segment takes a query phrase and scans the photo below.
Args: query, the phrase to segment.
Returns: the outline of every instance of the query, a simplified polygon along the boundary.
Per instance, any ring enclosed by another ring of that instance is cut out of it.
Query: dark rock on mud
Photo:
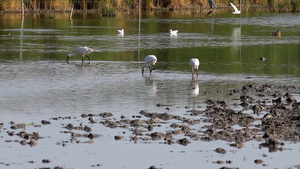
[[[27,143],[32,147],[33,146],[35,146],[39,143],[35,140],[31,140]]]
[[[214,150],[216,152],[221,154],[225,154],[226,152],[226,150],[222,148],[218,148]]]
[[[15,130],[20,129],[25,129],[25,124],[22,123],[18,124],[14,124],[13,122],[13,124],[10,128]]]
[[[155,133],[151,133],[151,135],[150,135],[153,141],[154,140],[161,140],[164,136],[164,134],[160,132],[153,132]]]
[[[264,161],[260,159],[256,159],[255,161],[254,159],[254,163],[258,164],[262,164],[263,162]]]
[[[167,105],[159,103],[155,105],[158,107],[166,106],[170,106],[172,105]]]
[[[87,132],[91,132],[92,130],[92,128],[88,126],[84,126],[84,131]]]
[[[55,166],[54,169],[63,169],[63,167],[57,166]]]
[[[65,128],[70,130],[74,129],[72,128],[74,127],[72,123],[69,123]]]
[[[95,164],[97,165],[92,165],[92,167],[100,167],[102,165],[100,164]]]
[[[265,138],[265,143],[261,143],[260,145],[261,147],[265,147],[269,148],[269,152],[276,152],[278,149],[278,147],[280,144],[278,141],[272,138],[267,138],[266,140]]]
[[[177,142],[178,144],[186,146],[187,145],[190,143],[191,143],[188,139],[184,138],[182,139],[177,140]]]
[[[221,160],[219,160],[213,163],[219,164],[223,164],[225,162]]]
[[[113,114],[109,112],[103,112],[105,113],[100,113],[99,116],[105,118],[114,116],[113,115]]]
[[[93,116],[91,116],[87,119],[91,122],[90,123],[94,124],[92,123],[96,123],[96,122]]]
[[[50,160],[48,159],[44,159],[43,158],[42,163],[50,163]]]
[[[26,145],[27,144],[26,140],[21,140],[23,141],[20,141],[21,146],[22,145]]]
[[[51,122],[46,120],[42,120],[41,122],[44,126],[45,125],[51,124]]]
[[[162,168],[158,168],[154,166],[150,166],[149,169],[160,169]]]
[[[113,137],[116,139],[114,140],[122,140],[123,138],[123,136],[117,135]]]
[[[95,134],[89,133],[88,135],[84,135],[84,136],[90,138],[88,139],[93,139],[97,136]]]
[[[226,163],[228,164],[232,164],[232,161],[231,160],[227,160]]]

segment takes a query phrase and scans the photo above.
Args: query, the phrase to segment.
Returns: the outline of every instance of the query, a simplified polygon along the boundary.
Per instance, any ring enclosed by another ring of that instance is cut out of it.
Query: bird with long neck
[[[68,54],[67,58],[66,62],[67,61],[68,64],[70,62],[68,62],[70,57],[73,56],[81,55],[82,57],[82,64],[84,60],[84,56],[86,56],[88,59],[90,64],[90,59],[88,55],[86,54],[89,54],[93,52],[93,49],[90,48],[86,46],[84,47],[80,47],[76,48],[75,53],[73,54]]]
[[[142,68],[142,74],[144,74],[144,70],[146,66],[148,66],[150,71],[150,75],[152,72],[152,70],[155,70],[155,64],[157,61],[157,59],[155,55],[149,55],[145,57],[145,63]]]
[[[214,5],[214,0],[208,0],[208,2],[210,6],[210,11],[204,16],[207,16],[211,14],[214,10],[215,6]]]
[[[198,70],[198,68],[200,64],[199,60],[196,58],[192,58],[190,61],[191,73],[192,77],[195,73],[195,70]],[[196,73],[197,75],[198,77],[198,73]]]

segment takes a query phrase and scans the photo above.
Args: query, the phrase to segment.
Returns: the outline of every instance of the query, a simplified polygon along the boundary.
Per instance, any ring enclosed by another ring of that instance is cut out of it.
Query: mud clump
[[[115,140],[122,140],[123,138],[123,136],[116,135],[115,137],[114,135]]]
[[[220,154],[225,154],[227,151],[223,148],[218,148],[214,150],[216,152]]]
[[[262,164],[263,162],[263,160],[259,159],[254,160],[254,163],[257,164]]]
[[[51,124],[51,122],[46,120],[42,120],[41,122],[43,125],[47,125]]]
[[[177,140],[177,143],[184,146],[189,145],[187,144],[191,143],[188,139],[185,138]]]
[[[160,144],[170,146],[177,144],[184,146],[198,142],[205,141],[209,142],[219,140],[228,142],[228,146],[241,149],[248,141],[256,141],[260,149],[267,148],[269,152],[284,151],[284,142],[300,142],[300,136],[299,130],[300,126],[300,102],[295,99],[295,93],[299,94],[300,86],[278,86],[270,84],[266,84],[259,86],[255,84],[249,84],[237,89],[232,89],[217,92],[228,95],[230,101],[215,100],[209,99],[199,105],[193,106],[193,108],[186,106],[178,116],[171,113],[175,108],[170,109],[171,105],[157,104],[157,109],[161,109],[162,112],[151,112],[147,110],[142,110],[133,115],[121,115],[116,117],[111,113],[107,112],[95,114],[81,114],[81,119],[70,122],[64,122],[60,127],[62,134],[67,134],[67,139],[56,142],[56,145],[66,146],[67,144],[92,143],[98,138],[102,136],[99,130],[93,129],[94,126],[99,126],[108,130],[119,129],[118,134],[111,136],[112,139],[120,141],[128,141],[135,144],[142,143]],[[11,139],[4,141],[8,143],[15,143],[25,146],[37,146],[40,139],[48,138],[47,133],[29,132],[26,130],[27,126],[37,127],[37,125],[33,124],[16,123],[11,121],[8,128],[4,123],[0,123],[0,129],[1,133],[5,133]],[[215,149],[209,150],[222,155],[227,153],[225,148],[220,147]],[[213,163],[230,165],[232,161],[215,160]],[[51,120],[68,120],[75,117],[52,117]],[[255,159],[253,163],[268,166],[259,159]],[[42,125],[50,125],[52,121],[41,120]],[[51,161],[46,159],[42,163],[48,163]],[[148,168],[156,168],[154,165]],[[45,127],[40,124],[39,127]]]

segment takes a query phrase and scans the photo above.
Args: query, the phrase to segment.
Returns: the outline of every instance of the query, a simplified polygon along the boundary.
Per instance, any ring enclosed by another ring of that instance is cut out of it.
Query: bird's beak
[[[66,61],[69,65],[68,59],[69,61],[69,56],[67,56],[67,59]]]

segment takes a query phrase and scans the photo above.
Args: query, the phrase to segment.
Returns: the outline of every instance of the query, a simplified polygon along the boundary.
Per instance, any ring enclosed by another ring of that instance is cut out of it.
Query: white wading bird
[[[242,12],[240,11],[239,11],[235,5],[230,2],[231,5],[235,11],[231,13],[236,14],[240,14]]]
[[[193,76],[195,72],[196,69],[197,71],[200,64],[199,60],[196,58],[192,58],[190,61],[190,65],[192,70],[191,71],[191,75]],[[198,77],[198,73],[196,73],[197,75]]]
[[[174,32],[171,28],[170,30],[170,34],[173,35],[177,35],[178,31],[179,30],[174,30]]]
[[[122,35],[123,37],[124,33],[124,29],[120,29],[122,30],[117,30],[119,35]]]
[[[152,55],[148,55],[147,57],[146,55],[145,62],[145,63],[142,68],[142,74],[144,74],[144,69],[147,65],[149,67],[150,73],[151,75],[152,70],[155,70],[155,64],[157,61],[157,60],[156,56]],[[154,68],[151,68],[152,67]]]
[[[93,49],[90,48],[86,46],[84,47],[79,47],[76,49],[74,54],[68,54],[68,56],[66,61],[68,62],[66,63],[70,63],[68,61],[71,56],[75,56],[80,55],[82,56],[82,62],[83,64],[84,57],[85,55],[88,59],[90,64],[90,60],[89,56],[86,55],[89,54],[93,52]]]

